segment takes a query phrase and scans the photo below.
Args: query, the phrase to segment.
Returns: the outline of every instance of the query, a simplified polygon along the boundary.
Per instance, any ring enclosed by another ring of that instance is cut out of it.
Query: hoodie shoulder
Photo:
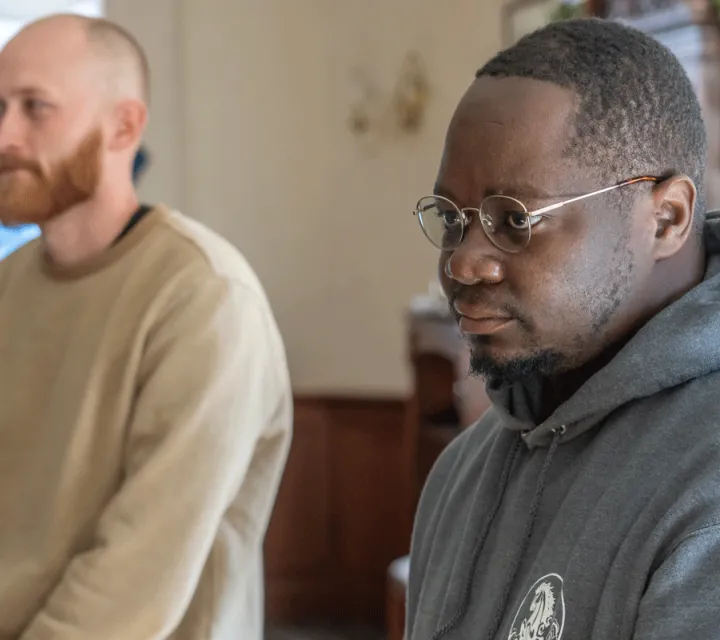
[[[433,568],[429,566],[435,544],[444,544],[452,538],[458,523],[457,516],[466,507],[465,502],[474,496],[480,483],[485,482],[487,474],[495,474],[497,465],[502,465],[513,442],[519,437],[517,433],[504,429],[496,412],[491,407],[476,424],[464,431],[447,446],[435,463],[424,485],[416,513],[411,545],[409,586],[407,600],[407,637],[412,637],[412,629],[417,616],[421,592],[427,576],[433,576]]]
[[[492,408],[484,414],[482,418],[451,441],[449,445],[444,449],[432,467],[421,493],[419,512],[425,503],[436,504],[443,493],[443,489],[453,482],[464,467],[469,463],[474,467],[481,465],[487,454],[488,444],[492,442],[501,431],[500,419]]]
[[[416,512],[412,544],[411,574],[413,570],[413,564],[424,563],[432,541],[435,537],[439,523],[445,514],[445,510],[456,494],[466,492],[469,496],[474,492],[479,476],[479,470],[483,469],[488,458],[495,449],[496,441],[515,436],[500,426],[500,420],[491,408],[477,423],[464,431],[445,448],[434,464],[423,487]]]

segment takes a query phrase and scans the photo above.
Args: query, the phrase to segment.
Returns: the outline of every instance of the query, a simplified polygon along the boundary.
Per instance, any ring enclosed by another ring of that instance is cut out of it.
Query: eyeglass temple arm
[[[621,187],[640,182],[648,181],[653,182],[658,182],[657,178],[646,176],[635,178],[621,182],[615,185],[608,187],[602,189],[553,204],[533,211],[530,211],[526,214],[531,217],[543,214],[561,207],[587,198],[614,190]]]

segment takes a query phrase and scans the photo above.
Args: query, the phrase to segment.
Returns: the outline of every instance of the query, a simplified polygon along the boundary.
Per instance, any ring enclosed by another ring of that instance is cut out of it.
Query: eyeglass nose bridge
[[[462,209],[464,228],[463,231],[463,240],[472,221],[472,215],[476,216],[484,234],[489,241],[494,245],[489,233],[494,230],[494,222],[492,218],[480,208],[471,208],[467,207]]]
[[[476,209],[477,214],[479,222],[482,224],[484,230],[488,228],[494,228],[494,222],[491,216],[487,214],[481,209]]]

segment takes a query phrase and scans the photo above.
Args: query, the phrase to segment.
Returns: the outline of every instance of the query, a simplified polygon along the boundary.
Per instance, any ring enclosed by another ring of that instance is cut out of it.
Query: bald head
[[[92,65],[99,74],[100,86],[108,89],[111,98],[117,99],[130,98],[149,103],[150,93],[149,65],[143,49],[134,36],[121,26],[109,20],[69,14],[60,14],[43,18],[30,24],[18,33],[8,44],[7,49],[36,47],[41,41],[44,48],[51,44],[54,51],[66,51],[73,54],[63,58],[69,64],[73,61],[80,65],[85,64]]]
[[[108,21],[63,14],[45,18],[31,24],[17,34],[0,52],[0,220],[41,223],[87,201],[110,203],[126,200],[133,191],[132,166],[147,123],[148,75],[145,55],[135,39],[122,28]]]

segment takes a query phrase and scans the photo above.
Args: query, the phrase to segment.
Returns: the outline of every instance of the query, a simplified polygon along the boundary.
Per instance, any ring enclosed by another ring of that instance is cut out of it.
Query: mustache
[[[529,321],[523,313],[514,305],[508,302],[499,300],[493,295],[489,295],[487,288],[477,285],[469,286],[456,283],[447,293],[448,301],[453,316],[458,317],[453,305],[457,302],[480,307],[512,318],[527,326],[529,325]]]
[[[0,154],[0,173],[8,172],[18,170],[27,170],[39,175],[41,174],[40,166],[34,162],[15,155],[7,154]]]

